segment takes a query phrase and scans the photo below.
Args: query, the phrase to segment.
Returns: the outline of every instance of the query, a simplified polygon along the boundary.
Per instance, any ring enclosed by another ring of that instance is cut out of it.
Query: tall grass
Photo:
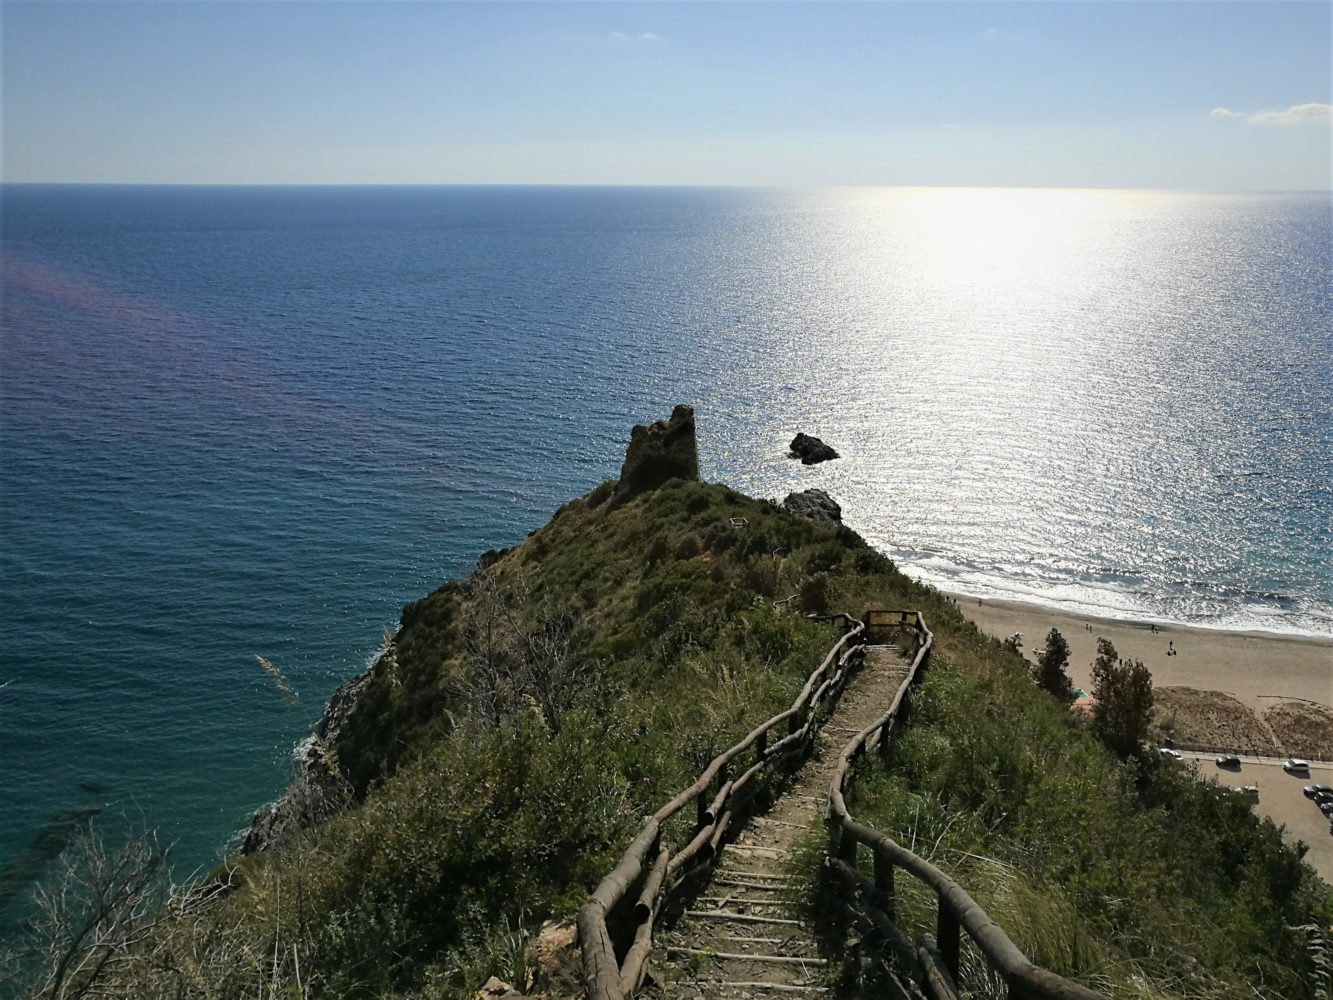
[[[1021,662],[1000,649],[958,634],[945,640],[925,683],[913,697],[911,725],[894,733],[890,767],[866,761],[854,775],[850,805],[854,814],[944,870],[961,883],[1034,963],[1120,998],[1184,997],[1211,1000],[1245,997],[1314,998],[1322,974],[1315,952],[1298,925],[1327,923],[1330,895],[1270,822],[1215,794],[1203,780],[1158,765],[1117,760],[1031,682]],[[933,892],[902,874],[896,882],[900,923],[911,934],[933,932],[937,908]],[[965,987],[984,997],[1004,992],[978,951],[965,947],[961,975]]]

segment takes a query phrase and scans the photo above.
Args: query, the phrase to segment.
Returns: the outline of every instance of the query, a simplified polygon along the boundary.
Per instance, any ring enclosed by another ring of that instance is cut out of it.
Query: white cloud
[[[1279,110],[1267,110],[1248,115],[1247,120],[1248,124],[1284,126],[1306,124],[1327,125],[1333,122],[1333,105],[1326,103],[1303,103]]]
[[[1251,125],[1270,126],[1289,126],[1306,124],[1319,125],[1329,125],[1333,120],[1333,105],[1325,103],[1303,103],[1280,109],[1243,113],[1220,107],[1211,110],[1210,118],[1217,120],[1242,119]]]
[[[653,32],[629,33],[613,31],[608,34],[607,39],[610,43],[620,45],[629,45],[636,44],[643,45],[664,44],[667,40],[662,36]]]

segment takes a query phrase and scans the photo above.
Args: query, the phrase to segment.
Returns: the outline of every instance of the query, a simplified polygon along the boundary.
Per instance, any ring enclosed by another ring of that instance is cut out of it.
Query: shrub
[[[1092,668],[1093,698],[1093,728],[1106,745],[1123,757],[1141,752],[1151,719],[1153,696],[1151,672],[1139,661],[1120,661],[1111,641],[1098,638],[1097,655]]]
[[[825,614],[829,612],[828,575],[823,572],[818,572],[802,581],[799,591],[798,601],[801,612],[805,614]]]
[[[1038,659],[1036,678],[1039,687],[1066,704],[1072,700],[1072,685],[1067,673],[1070,649],[1068,643],[1057,629],[1052,628],[1046,637],[1044,649]]]

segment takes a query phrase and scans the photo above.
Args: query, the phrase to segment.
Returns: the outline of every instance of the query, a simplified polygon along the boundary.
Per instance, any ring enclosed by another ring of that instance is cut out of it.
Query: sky
[[[2,0],[2,177],[8,182],[363,184],[601,184],[1062,186],[1265,190],[1330,189],[1330,6],[1329,2],[794,3],[634,3],[82,2]]]

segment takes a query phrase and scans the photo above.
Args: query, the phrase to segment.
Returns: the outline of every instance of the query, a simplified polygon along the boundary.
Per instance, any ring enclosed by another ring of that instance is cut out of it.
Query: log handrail
[[[853,641],[863,637],[867,626],[847,613],[806,617],[823,622],[841,621],[845,630],[807,680],[790,707],[767,720],[709,763],[697,780],[648,817],[612,871],[600,883],[577,912],[577,926],[585,988],[589,1000],[625,1000],[638,990],[652,945],[652,929],[661,897],[710,862],[741,806],[736,798],[761,771],[810,750],[820,709],[837,699],[849,676],[864,658],[865,643]],[[644,877],[633,911],[635,931],[623,963],[618,958],[606,918]],[[663,841],[662,829],[668,820],[692,801],[698,801],[697,826],[689,842],[674,854]],[[756,761],[735,779],[729,777],[730,764],[753,746],[756,750]],[[785,725],[783,737],[769,744],[768,733]],[[706,798],[715,781],[719,785],[715,794]]]
[[[898,867],[935,890],[938,898],[938,944],[926,934],[918,939],[913,971],[927,979],[923,984],[932,996],[948,996],[958,976],[959,933],[966,932],[1005,981],[1011,997],[1026,1000],[1107,1000],[1106,996],[1034,965],[970,895],[945,873],[885,835],[856,821],[849,813],[844,797],[852,761],[873,750],[887,753],[890,732],[908,692],[922,678],[933,647],[933,636],[919,611],[873,611],[866,614],[867,627],[904,626],[914,631],[916,651],[908,674],[885,713],[849,740],[840,754],[828,792],[828,819],[836,835],[836,857],[829,860],[831,870],[856,891],[853,895],[870,923],[882,929],[892,925],[893,872]],[[859,843],[870,848],[876,865],[873,882],[856,870]],[[906,936],[900,931],[885,936],[900,955],[909,948]]]

